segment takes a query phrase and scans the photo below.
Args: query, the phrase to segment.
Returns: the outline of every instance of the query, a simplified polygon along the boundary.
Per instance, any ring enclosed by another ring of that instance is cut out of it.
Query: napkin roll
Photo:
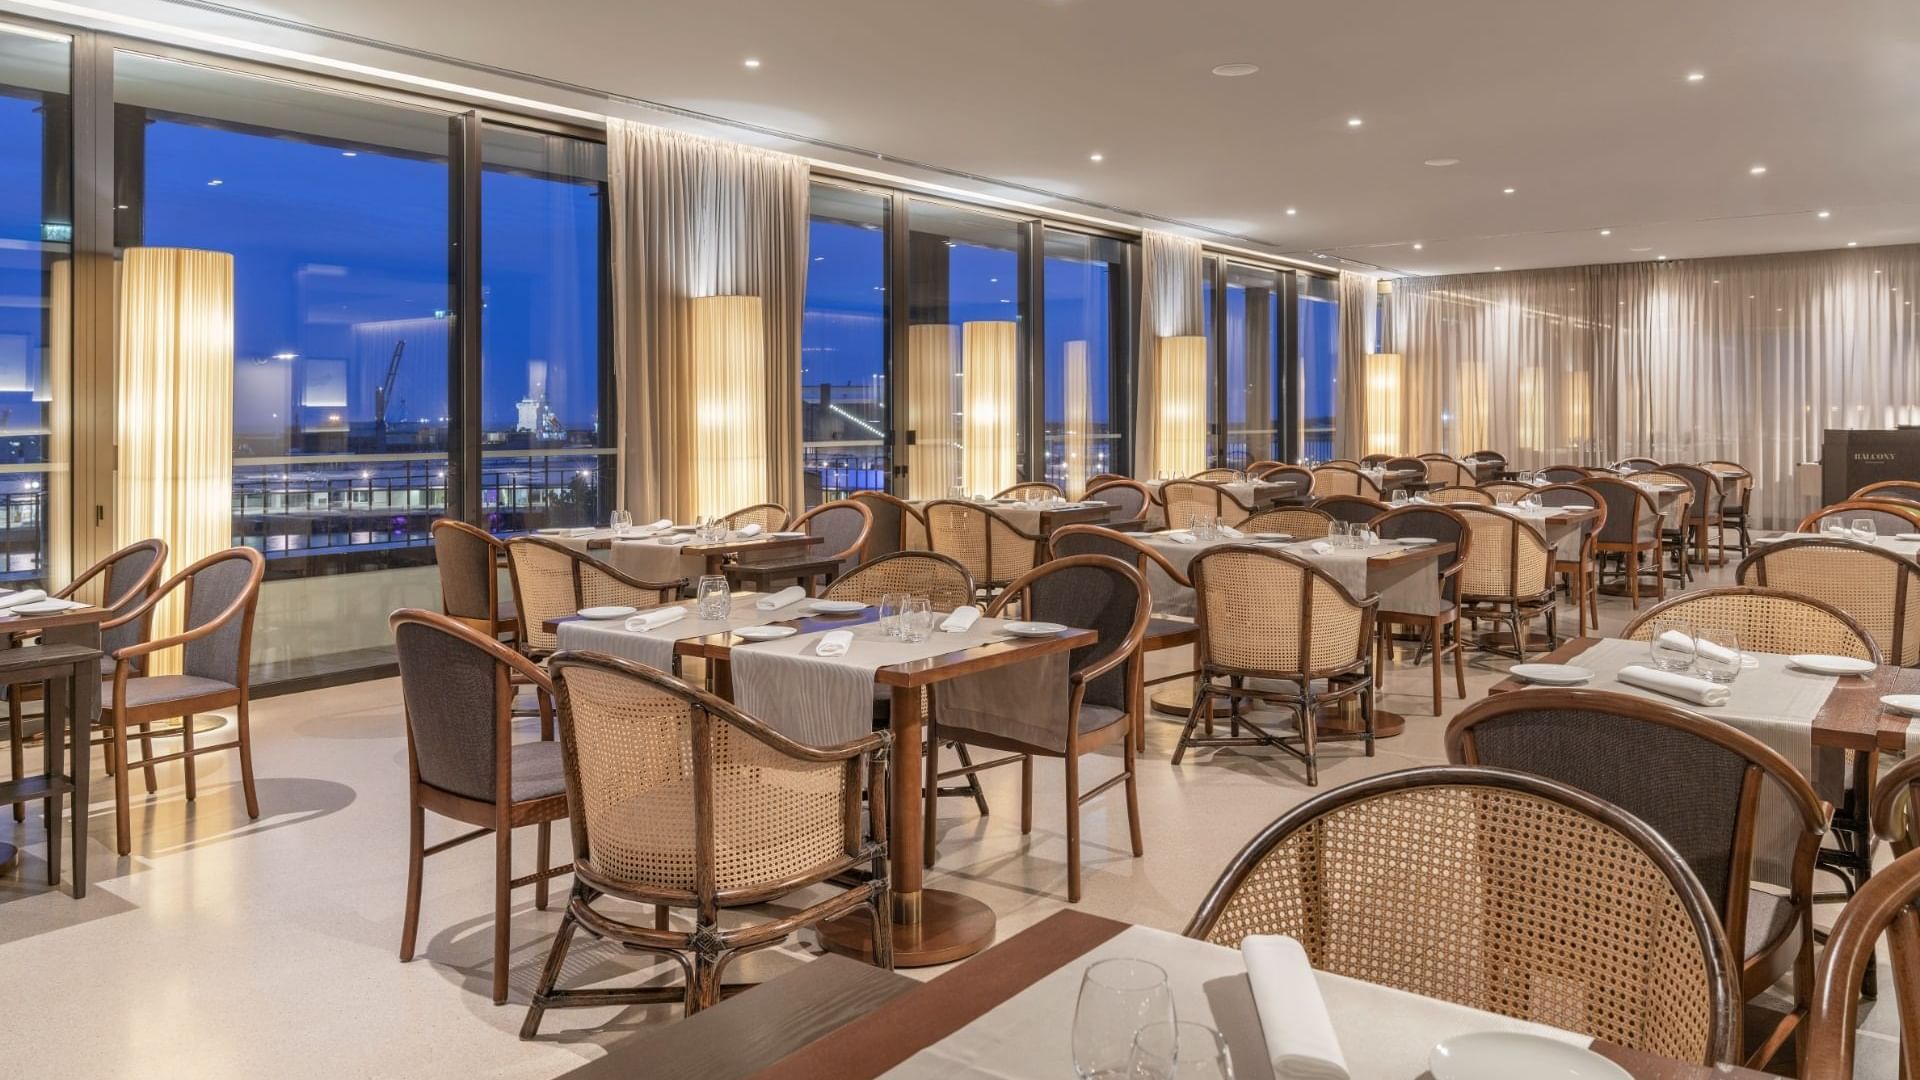
[[[1223,536],[1232,539],[1238,539],[1243,538],[1245,534],[1233,526],[1227,525],[1217,525],[1217,530]]]
[[[0,610],[9,610],[15,607],[45,600],[47,596],[46,591],[39,589],[27,589],[20,591],[0,596]]]
[[[1690,647],[1699,655],[1722,664],[1730,664],[1739,661],[1738,654],[1720,645],[1697,637],[1693,638],[1674,630],[1669,630],[1662,633],[1660,637],[1661,642],[1677,649],[1686,649]]]
[[[675,522],[670,518],[662,518],[648,524],[644,528],[657,531],[671,528]]]
[[[777,592],[759,598],[756,602],[756,609],[763,611],[771,611],[780,609],[796,603],[807,596],[805,589],[799,586],[790,586]]]
[[[1705,707],[1725,706],[1730,700],[1730,688],[1707,680],[1674,672],[1669,672],[1642,665],[1630,665],[1618,671],[1616,678],[1621,682]]]
[[[1302,946],[1294,938],[1276,935],[1248,935],[1240,943],[1256,1009],[1274,1074],[1280,1080],[1349,1080],[1349,1071],[1314,973]]]
[[[739,530],[737,535],[742,538],[749,538],[759,535],[763,528],[757,523],[750,523]]]
[[[625,620],[624,627],[630,631],[649,631],[678,621],[687,615],[687,609],[683,606],[674,606],[654,609],[631,616]]]
[[[1175,530],[1162,534],[1164,539],[1181,544],[1194,544],[1198,542],[1198,537],[1189,531]]]
[[[676,533],[661,537],[655,543],[667,546],[677,546],[691,543],[695,538],[691,533]]]
[[[944,619],[940,627],[942,631],[954,633],[964,632],[969,629],[977,622],[981,615],[980,609],[974,605],[964,605],[957,608]]]
[[[849,651],[853,641],[852,632],[844,630],[836,630],[824,634],[815,647],[814,652],[820,656],[829,657],[845,655]]]
[[[1315,541],[1310,546],[1310,550],[1318,554],[1330,554],[1333,550],[1332,545],[1325,541]]]

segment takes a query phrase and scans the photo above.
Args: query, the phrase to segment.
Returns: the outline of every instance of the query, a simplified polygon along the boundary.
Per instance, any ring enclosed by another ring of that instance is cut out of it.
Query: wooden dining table
[[[964,964],[921,984],[875,969],[859,971],[831,957],[802,966],[685,1021],[617,1043],[604,1058],[566,1074],[566,1080],[602,1080],[635,1075],[664,1080],[872,1080],[908,1063],[921,1051],[959,1035],[987,1036],[999,1032],[975,1028],[987,1014],[1133,930],[1127,923],[1075,911],[1061,911]],[[1272,1075],[1244,976],[1208,982],[1204,994],[1213,1014],[1197,1016],[1226,1035],[1238,1078],[1254,1080]],[[1732,1066],[1711,1067],[1669,1059],[1596,1039],[1589,1048],[1620,1066],[1635,1080],[1765,1080],[1767,1074]],[[1029,995],[1021,1000],[1060,1018],[1060,1023],[1047,1029],[1046,1059],[1022,1059],[1023,1072],[994,1067],[981,1073],[1001,1077],[1071,1076],[1052,1067],[1069,1042],[1072,1000]],[[1505,1029],[1514,1023],[1507,1018],[1380,988],[1380,1002],[1409,1002],[1442,1011],[1464,1030]],[[1206,956],[1216,967],[1224,961],[1220,946],[1157,934],[1158,946],[1176,955]],[[1344,1017],[1350,1027],[1363,1024],[1373,1040],[1394,1040],[1397,1030],[1390,1011],[1366,1017]],[[1364,1080],[1418,1080],[1418,1076],[1366,1076]],[[1402,1056],[1425,1057],[1423,1045]]]
[[[43,747],[46,763],[42,772],[15,776],[0,785],[0,806],[11,805],[15,800],[40,799],[57,794],[71,801],[71,887],[74,898],[84,898],[87,890],[87,828],[92,732],[100,713],[98,668],[101,655],[101,625],[112,613],[98,606],[83,606],[59,612],[36,614],[0,614],[0,631],[15,641],[37,638],[39,643],[0,651],[0,665],[9,681],[23,683],[46,681],[51,691],[44,704]],[[61,817],[57,812],[46,819],[48,884],[58,884],[61,862]],[[0,842],[0,870],[17,863],[20,853],[14,844]],[[70,694],[62,683],[70,681],[74,688]]]

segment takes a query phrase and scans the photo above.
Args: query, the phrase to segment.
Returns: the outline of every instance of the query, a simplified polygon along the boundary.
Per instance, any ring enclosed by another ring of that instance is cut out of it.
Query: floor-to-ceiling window
[[[1127,243],[1117,239],[1048,228],[1044,230],[1043,280],[1045,353],[1043,412],[1045,478],[1075,496],[1084,490],[1087,477],[1122,469],[1127,459],[1124,437],[1128,398],[1124,362],[1130,355]]]
[[[1019,386],[1023,369],[1021,271],[1023,227],[1020,221],[940,204],[914,201],[910,208],[908,339],[905,422],[909,431],[907,493],[915,497],[991,494],[1014,481],[1020,472]]]
[[[1241,470],[1253,461],[1274,459],[1283,452],[1281,422],[1285,390],[1283,341],[1286,328],[1282,304],[1284,293],[1282,271],[1228,262],[1225,266],[1224,382],[1225,388],[1224,464]]]
[[[482,439],[481,510],[491,531],[504,534],[552,526],[603,523],[611,509],[616,470],[612,427],[600,406],[611,397],[610,341],[603,297],[606,236],[606,151],[603,143],[487,123],[482,136],[481,235],[482,283]]]
[[[1297,275],[1299,293],[1298,310],[1301,388],[1298,419],[1300,455],[1316,461],[1333,458],[1336,419],[1339,324],[1339,305],[1336,279],[1302,272]]]
[[[887,231],[889,196],[825,184],[814,184],[810,200],[809,263],[802,341],[802,407],[806,498],[810,506],[860,490],[886,490],[889,463],[888,384]]]
[[[69,43],[64,37],[0,25],[0,581],[64,584],[67,543],[62,531],[66,520],[69,436],[65,423],[70,375],[72,194],[70,176]]]

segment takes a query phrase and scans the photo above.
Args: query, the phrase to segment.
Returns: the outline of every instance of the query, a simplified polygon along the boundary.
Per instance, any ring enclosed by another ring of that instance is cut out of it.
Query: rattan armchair
[[[1805,1063],[1798,1074],[1807,1080],[1852,1080],[1855,1076],[1855,1039],[1860,1024],[1859,991],[1869,974],[1880,937],[1887,936],[1898,1011],[1898,1074],[1903,1077],[1920,1076],[1920,853],[1907,851],[1877,873],[1845,905],[1832,927],[1816,968],[1816,988],[1807,1027]]]
[[[746,952],[778,944],[796,930],[863,909],[871,921],[873,948],[879,967],[893,967],[884,798],[890,737],[882,731],[827,748],[792,741],[719,698],[641,665],[590,653],[562,653],[551,660],[575,859],[572,892],[521,1030],[522,1039],[534,1038],[547,1008],[680,1001],[688,1014],[712,1005],[735,986],[722,986],[728,966]],[[683,974],[683,987],[557,989],[573,937],[580,928],[613,943],[673,960]],[[656,907],[654,925],[642,927],[599,905],[605,899]],[[721,914],[771,904],[771,914],[722,926]],[[784,905],[776,903],[813,886],[832,887],[828,895]],[[674,928],[661,909],[686,909],[692,925]],[[872,871],[869,879],[843,887],[834,881],[860,868]],[[872,811],[863,818],[862,786],[871,794]]]
[[[1360,463],[1363,468],[1376,468],[1382,466],[1386,462],[1392,459],[1394,455],[1383,453],[1364,454],[1360,459]]]
[[[1113,479],[1094,485],[1090,485],[1085,496],[1086,500],[1105,503],[1115,508],[1109,522],[1117,525],[1145,523],[1153,500],[1152,492],[1143,484],[1129,479]]]
[[[1042,481],[1025,481],[1009,486],[993,496],[997,500],[1003,499],[1028,500],[1035,498],[1064,498],[1062,489],[1053,483]]]
[[[1881,662],[1881,652],[1869,633],[1852,617],[1824,600],[1782,588],[1747,585],[1700,590],[1674,597],[1636,616],[1621,632],[1622,639],[1640,641],[1652,638],[1654,624],[1664,618],[1681,618],[1697,629],[1729,630],[1737,636],[1742,649],[1765,653],[1838,655]]]
[[[1701,467],[1716,474],[1722,482],[1723,498],[1721,512],[1724,527],[1735,530],[1739,537],[1738,549],[1743,557],[1751,548],[1749,512],[1754,481],[1753,473],[1742,464],[1727,460],[1711,460],[1699,463]],[[1920,485],[1914,485],[1915,494],[1920,494]],[[1724,548],[1724,529],[1721,542]]]
[[[1361,739],[1367,756],[1374,756],[1373,640],[1377,598],[1357,598],[1327,573],[1291,554],[1261,547],[1230,545],[1202,551],[1189,568],[1199,611],[1194,701],[1171,762],[1177,767],[1190,747],[1274,746],[1304,762],[1308,785],[1318,784],[1318,742]],[[1321,735],[1316,729],[1321,710],[1357,699],[1364,730],[1351,735]],[[1270,730],[1242,709],[1247,700],[1290,713],[1296,731],[1292,737]],[[1229,735],[1214,734],[1216,698],[1228,700]]]
[[[1385,503],[1375,499],[1356,495],[1330,495],[1315,499],[1311,507],[1325,513],[1337,523],[1367,525],[1390,508]]]
[[[587,607],[616,605],[647,609],[671,601],[687,583],[686,578],[667,582],[649,582],[629,577],[605,563],[558,542],[535,536],[517,536],[506,542],[519,627],[518,637],[524,652],[538,662],[558,648],[557,635],[544,627],[548,621],[570,616]]]
[[[1254,478],[1256,482],[1274,485],[1291,482],[1298,489],[1287,498],[1291,500],[1303,500],[1311,497],[1314,493],[1315,472],[1300,466],[1282,464],[1266,470]]]
[[[1890,500],[1920,504],[1920,482],[1900,480],[1889,480],[1866,485],[1849,495],[1849,500]]]
[[[1378,501],[1383,497],[1380,487],[1373,479],[1355,467],[1328,464],[1312,470],[1314,480],[1312,490],[1317,497],[1324,497],[1334,495],[1362,496]]]
[[[723,521],[729,530],[739,530],[751,525],[758,525],[765,532],[786,530],[792,517],[786,507],[773,503],[762,503],[736,510],[724,516]]]
[[[1920,846],[1920,801],[1914,797],[1920,794],[1920,756],[1910,756],[1882,776],[1875,788],[1871,808],[1871,820],[1874,833],[1889,844],[1896,856],[1904,855]]]
[[[1195,516],[1209,517],[1222,524],[1237,525],[1247,520],[1254,512],[1252,507],[1241,501],[1219,483],[1199,480],[1173,480],[1161,485],[1159,496],[1164,508],[1167,525],[1171,528],[1185,528]]]
[[[977,503],[958,500],[935,500],[925,505],[931,550],[952,557],[966,569],[981,593],[990,596],[1037,565],[1044,538],[1023,531],[991,508]]]
[[[1209,483],[1219,483],[1240,482],[1246,479],[1245,475],[1242,471],[1231,468],[1211,468],[1192,474],[1188,479]]]
[[[1630,473],[1639,473],[1659,470],[1662,464],[1656,459],[1648,457],[1629,457],[1621,460],[1618,464],[1623,472]]]
[[[115,791],[117,852],[123,856],[131,852],[129,774],[136,765],[144,770],[147,793],[156,792],[155,765],[177,760],[183,764],[185,797],[191,803],[197,796],[195,759],[202,754],[237,750],[245,804],[249,819],[260,816],[252,763],[249,713],[251,640],[259,587],[266,566],[262,554],[249,548],[232,548],[207,556],[173,575],[125,614],[102,624],[102,636],[127,625],[147,626],[155,607],[177,591],[181,597],[181,632],[113,649],[110,685],[102,688],[101,724],[110,730]],[[196,747],[192,715],[226,708],[236,710],[236,736],[233,741]],[[153,754],[151,724],[176,718],[184,721],[166,736],[182,739],[181,750],[163,755]],[[180,674],[148,675],[145,656],[175,647],[181,650]],[[128,731],[137,727],[143,756],[136,761],[128,756]]]
[[[1662,573],[1675,579],[1683,589],[1692,579],[1689,552],[1691,533],[1689,522],[1695,512],[1696,494],[1689,478],[1662,468],[1654,470],[1640,470],[1633,473],[1630,479],[1634,483],[1660,486],[1677,490],[1670,509],[1662,514]],[[1672,570],[1665,569],[1665,559],[1670,556],[1673,560]]]
[[[1287,467],[1287,463],[1275,460],[1264,459],[1251,462],[1246,466],[1244,471],[1246,478],[1251,481],[1258,481],[1267,474],[1279,468]]]
[[[872,515],[873,526],[868,539],[867,558],[872,559],[904,550],[927,550],[927,536],[924,516],[912,505],[892,495],[877,491],[857,491],[847,498],[866,507]]]
[[[1295,936],[1316,969],[1516,1018],[1542,1021],[1649,1053],[1703,1065],[1728,1061],[1739,1051],[1738,977],[1733,957],[1706,893],[1667,841],[1646,825],[1610,804],[1544,778],[1490,768],[1438,766],[1375,776],[1317,795],[1282,815],[1235,857],[1195,914],[1186,935],[1231,948],[1253,933]]]
[[[1514,654],[1524,661],[1528,644],[1528,627],[1537,618],[1545,624],[1549,648],[1558,647],[1553,549],[1535,526],[1496,509],[1461,504],[1451,508],[1467,522],[1472,537],[1468,557],[1458,581],[1463,617],[1477,629],[1482,622],[1506,624],[1511,630]],[[1475,647],[1490,651],[1492,645],[1483,635],[1474,642]]]
[[[1591,507],[1595,516],[1580,524],[1577,533],[1564,536],[1555,542],[1554,572],[1565,576],[1569,598],[1574,604],[1576,615],[1576,633],[1584,631],[1590,618],[1592,629],[1599,630],[1599,584],[1600,574],[1596,539],[1606,526],[1608,510],[1606,501],[1596,492],[1583,484],[1550,483],[1532,490],[1543,506]]]
[[[482,634],[496,638],[518,632],[518,620],[512,597],[500,595],[499,572],[507,556],[506,544],[483,529],[455,519],[438,518],[429,526],[441,590],[443,613]]]
[[[1122,474],[1110,473],[1098,473],[1088,478],[1086,485],[1090,488],[1114,480],[1125,480],[1131,478]]]
[[[793,529],[822,539],[822,544],[797,555],[770,553],[769,557],[738,561],[727,567],[727,576],[734,581],[765,591],[787,582],[798,584],[811,596],[821,580],[834,580],[864,561],[873,531],[873,514],[865,504],[851,500],[837,500],[824,503],[809,510],[793,522]]]
[[[1429,648],[1434,656],[1431,667],[1433,712],[1439,716],[1446,660],[1451,655],[1458,694],[1465,700],[1464,651],[1459,633],[1461,607],[1458,580],[1472,546],[1472,535],[1467,523],[1457,512],[1441,507],[1409,506],[1387,511],[1373,522],[1373,528],[1383,539],[1422,537],[1455,547],[1453,554],[1438,561],[1440,584],[1436,605],[1430,610],[1399,611],[1382,608],[1376,615],[1377,631],[1376,689],[1383,691],[1396,628],[1413,626],[1423,636],[1415,664]]]
[[[1665,577],[1661,570],[1664,523],[1653,497],[1632,482],[1609,476],[1591,476],[1581,484],[1595,493],[1607,509],[1605,525],[1595,534],[1595,550],[1600,557],[1617,556],[1621,561],[1631,607],[1637,610],[1640,599],[1640,581],[1644,568],[1643,557],[1651,554],[1656,598],[1665,599]]]
[[[1471,470],[1460,462],[1446,455],[1428,454],[1419,456],[1426,464],[1426,478],[1429,483],[1437,487],[1472,487],[1477,483],[1477,479]]]
[[[1581,484],[1592,474],[1592,470],[1580,466],[1566,465],[1553,465],[1538,471],[1537,476],[1554,484]]]
[[[1854,520],[1865,519],[1873,523],[1878,534],[1882,536],[1920,532],[1920,506],[1893,499],[1850,499],[1820,508],[1802,519],[1796,531],[1806,533],[1820,533],[1829,520],[1837,520],[1849,527]]]
[[[1136,790],[1134,719],[1143,707],[1141,661],[1142,645],[1150,620],[1150,595],[1141,574],[1127,563],[1102,555],[1077,555],[1052,560],[1013,583],[985,613],[999,618],[1017,598],[1022,615],[1095,631],[1096,640],[1065,655],[1035,661],[1022,670],[987,671],[943,684],[936,696],[927,736],[1007,752],[1007,756],[941,773],[929,755],[924,791],[936,791],[940,780],[1017,762],[1022,766],[1022,834],[1032,831],[1033,757],[1057,757],[1064,760],[1069,903],[1081,899],[1080,806],[1118,784],[1123,785],[1133,857],[1144,854]],[[1079,760],[1118,741],[1122,746],[1121,772],[1082,792]],[[935,852],[936,802],[929,793],[924,814],[926,863],[931,867]]]
[[[1424,480],[1427,474],[1428,463],[1420,458],[1404,456],[1392,456],[1385,459],[1380,467],[1389,474],[1412,474],[1415,480]]]
[[[1260,512],[1247,520],[1241,527],[1243,531],[1253,534],[1272,535],[1284,535],[1301,539],[1317,539],[1329,536],[1335,520],[1325,511],[1309,507],[1281,507]]]
[[[1489,496],[1495,505],[1511,505],[1534,493],[1535,489],[1533,485],[1517,481],[1501,480],[1493,480],[1478,485],[1478,489]]]
[[[1752,1000],[1791,973],[1794,1006],[1749,1058],[1748,1066],[1761,1068],[1803,1021],[1812,995],[1814,866],[1827,823],[1828,811],[1797,767],[1753,735],[1677,706],[1622,694],[1546,688],[1491,696],[1465,709],[1447,728],[1446,745],[1450,762],[1514,769],[1570,785],[1635,816],[1671,842],[1701,883],[1741,963],[1743,1000]],[[1771,820],[1760,812],[1761,801],[1771,797],[1786,809]],[[1786,894],[1756,887],[1756,879],[1786,884]]]
[[[1473,471],[1476,482],[1482,482],[1497,478],[1499,473],[1506,470],[1509,461],[1504,454],[1497,451],[1483,449],[1468,453],[1462,459],[1463,463]]]
[[[1473,505],[1488,507],[1495,505],[1494,496],[1474,486],[1444,486],[1429,490],[1423,494],[1423,498],[1430,503],[1442,505]]]
[[[530,683],[544,700],[553,692],[546,674],[522,655],[456,618],[405,608],[391,615],[406,723],[409,818],[408,877],[399,957],[405,963],[415,956],[425,858],[489,834],[495,839],[492,1002],[504,1004],[508,992],[511,890],[530,884],[536,886],[536,909],[547,909],[549,879],[567,873],[569,868],[549,866],[551,823],[568,817],[559,746],[548,734],[538,741],[514,741],[512,707],[517,683]],[[530,824],[537,829],[535,872],[522,877],[512,877],[512,831]],[[425,844],[425,824],[428,811],[475,828],[432,845]]]
[[[1671,464],[1663,467],[1662,473],[1678,477],[1688,483],[1692,489],[1692,496],[1680,522],[1695,550],[1695,555],[1703,567],[1709,565],[1710,554],[1718,557],[1714,561],[1724,563],[1725,523],[1723,513],[1726,500],[1725,488],[1720,479],[1705,467],[1689,464]],[[1715,540],[1713,535],[1716,530],[1721,534]]]
[[[1888,663],[1904,667],[1920,666],[1920,563],[1880,547],[1835,540],[1803,538],[1777,542],[1758,549],[1739,564],[1735,575],[1740,584],[1767,586],[1787,590],[1823,601],[1847,614],[1869,633]]]

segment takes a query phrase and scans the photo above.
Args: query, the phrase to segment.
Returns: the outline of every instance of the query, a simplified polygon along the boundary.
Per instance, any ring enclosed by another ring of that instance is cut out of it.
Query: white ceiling
[[[1410,273],[1441,273],[1920,241],[1920,4],[1910,0],[1617,0],[1582,4],[1536,0],[1344,3],[1261,0],[708,0],[674,3],[550,0],[239,0],[247,10],[460,59],[680,107],[1235,234],[1285,253],[1327,253]],[[1209,69],[1233,61],[1261,65],[1249,78],[1217,78]],[[1442,156],[1461,160],[1446,169],[1421,164]]]

